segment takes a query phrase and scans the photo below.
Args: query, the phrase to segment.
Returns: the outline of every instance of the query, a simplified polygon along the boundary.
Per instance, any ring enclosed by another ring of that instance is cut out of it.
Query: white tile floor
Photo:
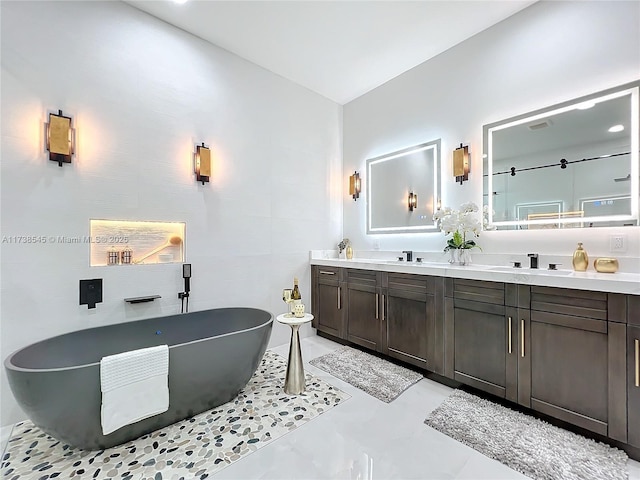
[[[218,479],[453,479],[477,480],[522,479],[526,477],[423,424],[427,414],[441,403],[452,390],[444,385],[425,379],[410,388],[391,404],[385,404],[354,387],[308,364],[310,360],[340,347],[340,345],[318,336],[313,336],[302,339],[302,349],[305,369],[352,395],[351,399],[254,453],[233,464],[211,478]],[[629,460],[629,480],[640,480],[640,463]],[[286,356],[289,348],[287,344],[271,350]]]

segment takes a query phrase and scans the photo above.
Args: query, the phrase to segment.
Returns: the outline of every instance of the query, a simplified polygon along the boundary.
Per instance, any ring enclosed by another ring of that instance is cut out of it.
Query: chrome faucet
[[[413,261],[412,257],[413,253],[412,251],[404,251],[402,252],[406,254],[406,258],[407,262],[411,262]]]
[[[538,254],[536,253],[529,253],[528,256],[530,259],[530,268],[533,269],[538,269]]]

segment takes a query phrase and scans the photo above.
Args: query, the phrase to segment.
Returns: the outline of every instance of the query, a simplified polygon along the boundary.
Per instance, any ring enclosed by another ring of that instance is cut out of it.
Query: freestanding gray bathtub
[[[273,323],[273,315],[263,310],[248,308],[224,308],[156,318],[82,330],[55,337],[30,345],[10,355],[5,361],[9,382],[16,400],[35,425],[52,436],[72,446],[87,450],[100,450],[120,444],[227,402],[234,398],[254,374],[266,350]],[[123,427],[108,435],[102,435],[101,412],[100,362],[102,357],[132,350],[165,344],[169,345],[169,411]]]

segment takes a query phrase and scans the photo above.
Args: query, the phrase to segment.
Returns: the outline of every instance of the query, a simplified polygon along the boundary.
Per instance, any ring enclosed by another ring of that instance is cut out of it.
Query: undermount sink
[[[565,276],[569,276],[574,272],[571,270],[559,270],[541,269],[519,268],[503,266],[489,267],[489,270],[492,271],[517,274],[537,274],[546,275]]]
[[[443,267],[448,266],[448,263],[443,262],[439,262],[421,261],[422,262],[414,261],[408,262],[405,260],[380,260],[376,259],[371,261],[373,263],[404,266],[417,267],[423,266],[426,267]]]

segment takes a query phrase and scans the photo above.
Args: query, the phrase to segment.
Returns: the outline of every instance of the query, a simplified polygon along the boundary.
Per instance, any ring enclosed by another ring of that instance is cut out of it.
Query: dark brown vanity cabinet
[[[314,316],[312,324],[314,328],[331,335],[342,339],[346,337],[344,300],[343,269],[335,267],[328,267],[312,266],[312,312]]]
[[[382,272],[352,269],[344,269],[345,281],[346,331],[346,340],[375,351],[382,351],[382,323],[384,316],[384,311],[381,299],[381,282]]]
[[[312,266],[314,325],[318,330],[471,386],[631,446],[637,457],[640,446],[640,296],[477,280]]]
[[[625,390],[627,365],[625,356],[627,331],[624,315],[626,296],[599,292],[461,279],[446,279],[445,318],[445,372],[448,377],[551,416],[620,441],[627,441]]]
[[[533,286],[530,290],[531,300],[529,318],[521,318],[523,345],[519,358],[518,381],[520,403],[535,410],[600,434],[622,441],[626,441],[626,402],[622,395],[625,383],[625,346],[626,328],[624,323],[609,321],[609,293]],[[618,296],[623,302],[625,297]]]
[[[445,376],[503,398],[517,401],[517,363],[519,330],[517,299],[517,285],[508,285],[514,291],[509,293],[509,298],[513,298],[513,305],[505,306],[506,290],[504,283],[461,279],[449,279],[445,280]]]
[[[640,449],[640,296],[628,296],[628,320],[629,324],[627,327],[627,367],[628,429],[628,443]]]
[[[390,356],[427,370],[442,373],[442,355],[442,342],[438,345],[436,332],[437,310],[442,318],[442,302],[437,298],[437,294],[442,292],[442,279],[438,277],[404,274],[388,273],[383,276],[382,295],[382,313],[381,318],[383,330],[382,341],[382,352]],[[442,333],[438,337],[442,340]]]

